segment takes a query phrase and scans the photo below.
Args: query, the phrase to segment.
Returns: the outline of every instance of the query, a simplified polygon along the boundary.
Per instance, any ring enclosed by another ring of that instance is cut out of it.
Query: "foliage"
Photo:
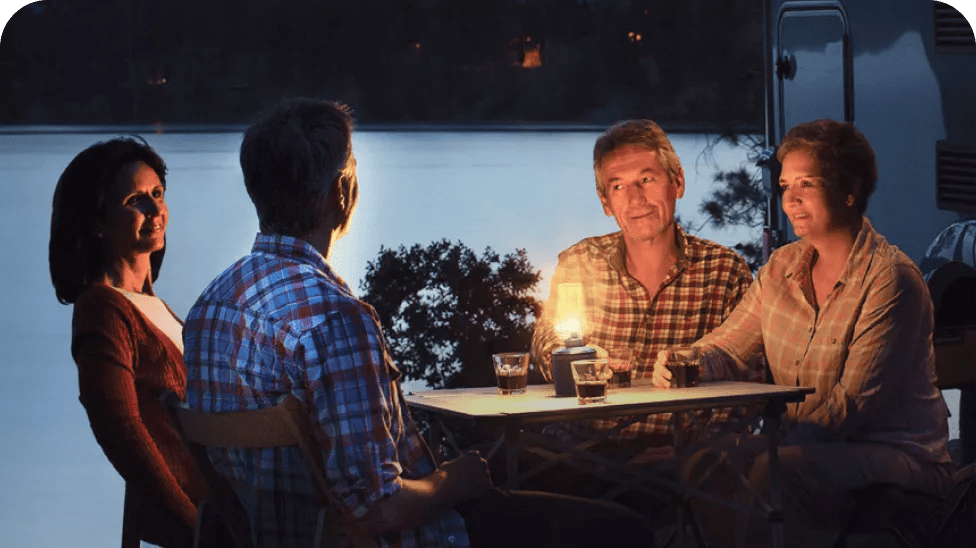
[[[751,170],[744,168],[717,172],[714,177],[714,183],[719,186],[703,199],[698,210],[707,217],[702,226],[710,224],[719,230],[730,226],[743,226],[753,229],[753,234],[758,234],[765,221],[768,205],[768,192],[764,185],[758,165],[762,142],[752,137],[739,135],[734,133],[728,133],[721,136],[705,150],[706,156],[715,144],[722,141],[748,148],[748,161],[757,166]],[[748,263],[753,271],[757,271],[763,261],[762,246],[758,237],[751,241],[740,242],[732,246]]]
[[[407,380],[422,380],[433,387],[483,386],[494,384],[494,374],[490,364],[490,353],[528,349],[540,304],[533,294],[541,276],[530,264],[524,248],[503,257],[488,247],[480,257],[461,243],[452,243],[445,239],[423,247],[417,243],[408,249],[401,245],[397,250],[381,248],[377,258],[369,263],[361,285],[362,299],[377,310],[392,356]]]

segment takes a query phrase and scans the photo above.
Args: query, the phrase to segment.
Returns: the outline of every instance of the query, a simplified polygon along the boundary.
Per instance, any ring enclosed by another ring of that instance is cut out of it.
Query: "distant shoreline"
[[[51,134],[169,134],[192,133],[221,133],[240,134],[246,130],[248,124],[48,124],[0,125],[0,135]],[[356,131],[369,132],[575,132],[581,133],[602,132],[608,126],[599,124],[527,122],[506,122],[502,123],[364,123],[356,125]],[[740,134],[759,134],[763,131],[758,127],[719,128],[714,126],[660,123],[667,133],[721,133],[731,129]]]

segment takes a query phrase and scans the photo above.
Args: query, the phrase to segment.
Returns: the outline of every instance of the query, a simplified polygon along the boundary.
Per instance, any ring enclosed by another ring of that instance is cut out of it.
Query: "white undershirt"
[[[158,297],[128,291],[117,287],[113,287],[135,305],[145,317],[170,338],[182,354],[184,350],[182,338],[182,326],[166,306]]]

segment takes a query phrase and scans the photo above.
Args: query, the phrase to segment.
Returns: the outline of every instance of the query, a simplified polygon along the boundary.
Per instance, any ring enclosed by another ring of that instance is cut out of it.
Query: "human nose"
[[[146,199],[141,201],[139,209],[142,214],[148,217],[152,217],[160,215],[165,208],[165,204],[161,198],[159,199]]]
[[[627,185],[627,195],[628,203],[633,204],[639,205],[645,203],[647,200],[643,188],[639,185]]]
[[[792,190],[792,186],[787,186],[782,188],[782,203],[787,204],[796,204],[800,202],[800,198],[796,192]]]

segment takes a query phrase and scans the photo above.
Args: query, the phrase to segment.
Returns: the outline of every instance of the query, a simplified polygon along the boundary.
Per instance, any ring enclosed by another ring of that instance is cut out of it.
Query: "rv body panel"
[[[976,110],[973,103],[976,98],[976,55],[937,52],[934,42],[934,3],[929,0],[864,0],[856,2],[771,1],[767,10],[766,41],[770,51],[768,113],[766,142],[775,147],[792,126],[822,117],[853,122],[871,142],[877,157],[879,178],[876,192],[871,198],[867,216],[878,231],[919,263],[938,234],[953,222],[969,218],[974,213],[940,209],[936,193],[937,143],[952,143],[964,149],[976,149]],[[770,227],[777,231],[775,245],[795,239],[777,200],[773,200]],[[775,190],[775,167],[766,173],[768,188]]]

